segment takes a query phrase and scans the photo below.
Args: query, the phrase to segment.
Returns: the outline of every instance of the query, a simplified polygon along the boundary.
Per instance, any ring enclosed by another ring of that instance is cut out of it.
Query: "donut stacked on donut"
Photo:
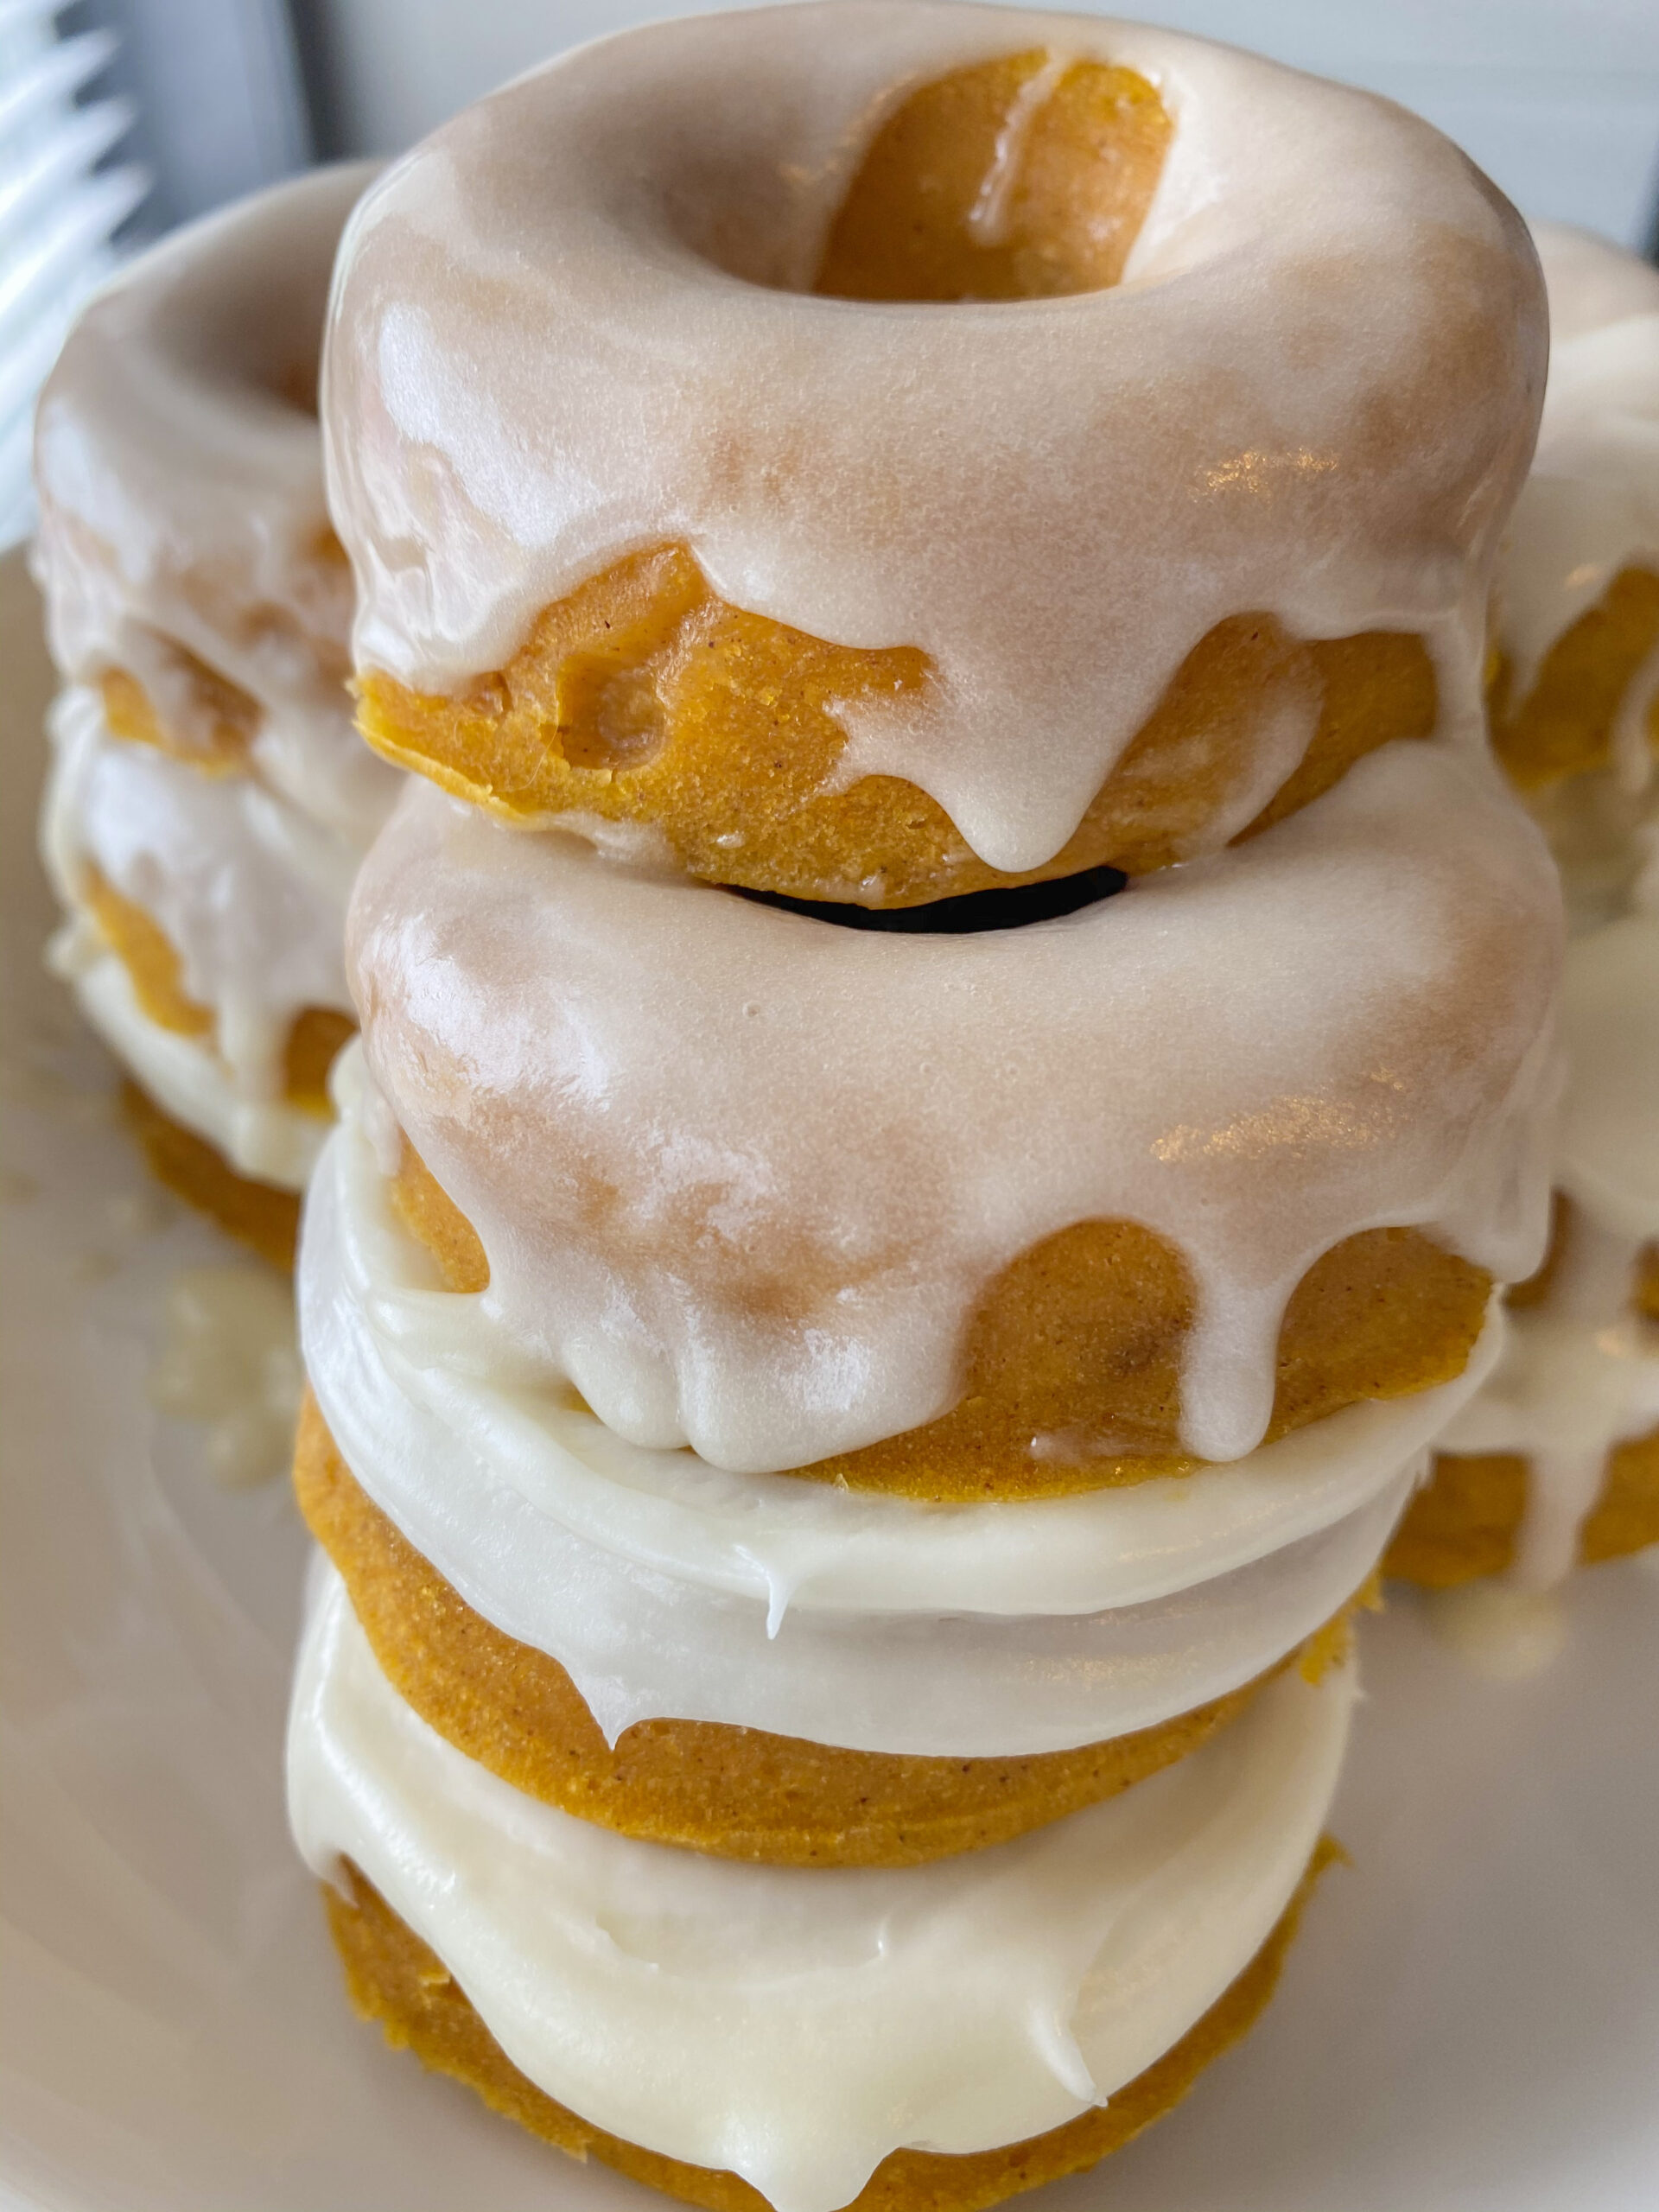
[[[1513,517],[1497,580],[1492,730],[1498,755],[1548,834],[1561,869],[1573,935],[1564,972],[1568,1090],[1558,1159],[1555,1233],[1545,1269],[1511,1295],[1511,1344],[1491,1385],[1455,1424],[1431,1484],[1416,1498],[1389,1556],[1394,1571],[1440,1587],[1504,1571],[1533,1587],[1554,1583],[1573,1566],[1624,1554],[1659,1540],[1659,271],[1588,233],[1541,226],[1536,236],[1548,286],[1554,345],[1537,455]]]
[[[1537,267],[1516,217],[1452,147],[1393,108],[1189,39],[1093,20],[951,6],[830,5],[693,19],[601,43],[526,79],[448,124],[368,196],[344,241],[326,354],[331,502],[360,586],[356,649],[365,730],[415,777],[358,879],[346,959],[363,1027],[308,1210],[298,1290],[310,1384],[296,1479],[321,1550],[292,1714],[289,1802],[362,2011],[536,2132],[710,2207],[976,2206],[1096,2159],[1169,2105],[1262,2004],[1319,1853],[1354,1694],[1345,1633],[1431,1445],[1497,1356],[1497,1287],[1535,1268],[1545,1241],[1559,898],[1547,852],[1484,750],[1479,677],[1492,548],[1530,452],[1545,342]]]
[[[326,512],[315,387],[328,276],[342,224],[373,170],[361,165],[321,172],[257,196],[164,242],[100,295],[72,332],[39,404],[35,463],[41,516],[36,556],[54,654],[67,682],[51,717],[54,758],[42,831],[46,857],[70,918],[55,950],[86,1014],[130,1071],[126,1103],[160,1177],[283,1265],[292,1260],[300,1192],[327,1126],[327,1069],[354,1024],[340,954],[346,899],[358,860],[387,812],[398,780],[353,739],[348,694],[351,574]]]

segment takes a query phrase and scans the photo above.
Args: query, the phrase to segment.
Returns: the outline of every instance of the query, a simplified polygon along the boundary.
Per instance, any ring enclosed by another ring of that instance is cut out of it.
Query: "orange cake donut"
[[[1298,161],[1262,165],[1148,52],[1135,63],[1090,52],[1105,33],[1005,54],[1005,29],[987,17],[957,33],[958,65],[937,74],[931,25],[851,40],[836,59],[834,108],[857,129],[808,122],[792,60],[759,47],[742,70],[699,82],[696,116],[647,48],[584,65],[583,90],[550,132],[503,133],[478,112],[453,124],[446,155],[477,254],[458,258],[426,226],[418,173],[379,195],[354,234],[330,366],[353,435],[336,448],[337,507],[365,596],[358,635],[362,729],[382,752],[511,820],[632,836],[696,876],[807,898],[893,907],[1109,865],[1135,874],[1212,849],[1300,808],[1379,745],[1475,719],[1479,681],[1477,580],[1525,465],[1543,372],[1535,275],[1512,218],[1408,118],[1301,117]],[[1328,158],[1369,164],[1389,214],[1332,249],[1313,241],[1302,184]],[[1279,389],[1312,357],[1293,435],[1280,419]],[[1231,181],[1217,198],[1196,149],[1200,130]],[[536,236],[535,253],[491,257],[517,229]],[[527,116],[541,92],[524,90],[497,111]],[[950,326],[916,308],[957,303]]]
[[[1262,1677],[1151,1727],[1071,1751],[1015,1758],[928,1758],[849,1751],[724,1725],[661,1719],[637,1723],[610,1746],[567,1671],[548,1655],[508,1638],[461,1600],[367,1497],[346,1469],[311,1398],[301,1418],[294,1479],[302,1514],[340,1573],[383,1671],[408,1704],[452,1744],[528,1795],[620,1832],[731,1857],[795,1865],[906,1866],[994,1844],[1111,1796],[1192,1751],[1262,1687]],[[1310,1681],[1347,1657],[1351,1606],[1344,1606],[1294,1655]]]
[[[1554,347],[1537,459],[1511,524],[1496,595],[1500,657],[1493,706],[1494,746],[1548,833],[1562,870],[1575,936],[1567,963],[1566,1037],[1571,1065],[1559,1171],[1558,1233],[1548,1269],[1516,1307],[1512,1348],[1483,1398],[1459,1418],[1428,1488],[1415,1500],[1389,1556],[1394,1573],[1440,1589],[1499,1573],[1535,1586],[1659,1541],[1659,874],[1655,861],[1659,765],[1659,272],[1589,234],[1545,226],[1537,234],[1551,298]]]
[[[296,1288],[308,1383],[295,1482],[317,1550],[290,1713],[288,1800],[360,2011],[550,2142],[715,2209],[973,2208],[1095,2162],[1171,2104],[1262,2004],[1317,1866],[1357,1693],[1348,1632],[1439,1437],[1495,1371],[1503,1287],[1536,1272],[1547,1239],[1560,900],[1548,853],[1483,746],[1484,624],[1497,540],[1529,450],[1543,376],[1541,291],[1523,226],[1466,161],[1399,110],[1193,40],[1116,22],[902,0],[833,0],[658,26],[569,54],[450,121],[365,196],[341,244],[322,378],[331,512],[354,569],[359,727],[410,778],[353,890],[346,963],[363,1032],[333,1073],[337,1116],[308,1194]]]
[[[706,879],[804,897],[896,907],[1109,866],[1137,874],[1203,849],[1211,827],[1288,721],[1312,721],[1300,760],[1236,836],[1249,836],[1319,796],[1362,754],[1394,738],[1427,736],[1437,719],[1434,670],[1420,639],[1399,632],[1296,645],[1270,616],[1244,615],[1218,624],[1195,645],[1064,846],[1039,867],[1005,873],[976,856],[938,802],[905,778],[874,774],[838,791],[849,701],[925,698],[931,670],[918,651],[841,649],[721,602],[685,546],[629,557],[541,614],[531,639],[512,662],[452,699],[417,695],[372,669],[361,679],[362,731],[386,758],[521,824],[590,816],[597,823],[650,825],[681,867]]]
[[[364,166],[316,173],[176,235],[137,262],[82,315],[46,386],[37,418],[36,473],[41,517],[36,563],[47,598],[52,650],[67,683],[51,715],[54,760],[42,830],[47,860],[70,918],[54,950],[89,1018],[131,1072],[144,1151],[160,1178],[280,1264],[291,1258],[301,1187],[327,1125],[327,1066],[356,1026],[338,957],[343,907],[357,860],[388,806],[397,779],[353,741],[346,691],[352,580],[324,503],[315,384],[327,273],[344,217],[372,172]]]
[[[1193,1287],[1179,1251],[1135,1223],[1083,1222],[1028,1249],[991,1281],[969,1322],[961,1360],[964,1395],[948,1414],[903,1434],[785,1472],[804,1478],[940,1501],[978,1496],[1035,1497],[1189,1472],[1198,1462],[1179,1450],[1181,1353],[1193,1321]],[[1293,1289],[1279,1330],[1273,1408],[1262,1440],[1268,1442],[1347,1406],[1433,1388],[1460,1376],[1484,1323],[1492,1276],[1410,1229],[1363,1231],[1325,1252]],[[402,1219],[436,1259],[450,1290],[477,1294],[489,1287],[489,1265],[480,1237],[404,1139],[391,1195]],[[1033,1456],[1033,1437],[1111,1435],[1111,1450]]]
[[[643,1446],[692,1448],[721,1465],[936,1501],[1040,1497],[1181,1473],[1268,1445],[1356,1405],[1445,1386],[1464,1372],[1494,1281],[1522,1273],[1542,1234],[1542,1210],[1490,1211],[1497,1158],[1532,1165],[1547,1087],[1553,889],[1546,861],[1510,800],[1438,744],[1386,747],[1318,803],[1249,844],[1044,925],[957,937],[846,931],[670,875],[634,873],[571,842],[512,836],[415,785],[359,877],[348,954],[375,1076],[395,1121],[392,1200],[467,1309],[481,1302],[518,1344],[543,1346],[598,1419]],[[659,1198],[662,1146],[711,1164]],[[1329,1096],[1301,1088],[1315,1032]],[[1306,947],[1302,899],[1324,897],[1319,944]],[[855,1398],[837,1388],[836,1362],[855,1356],[863,1381]],[[496,1030],[490,1008],[507,988],[518,1015]],[[1535,937],[1537,957],[1515,963],[1516,930]],[[1180,1035],[1170,1035],[1164,993],[1184,1007]],[[606,1311],[629,1313],[627,1331],[591,1325]]]
[[[1333,1782],[1350,1688],[1345,1673],[1313,1689],[1293,1673],[1263,1692],[1241,1717],[1159,1776],[1026,1834],[935,1865],[758,1866],[617,1834],[519,1795],[427,1729],[379,1674],[338,1583],[318,1583],[296,1685],[289,1754],[290,1808],[302,1849],[339,1872],[328,1910],[354,2001],[389,2034],[567,2151],[594,2154],[696,2202],[885,2202],[895,2184],[926,2202],[976,2203],[1094,2162],[1156,2116],[1252,2018],[1269,1993],[1305,1893],[1331,1852],[1310,1821]],[[1036,2123],[988,2143],[981,2115],[938,2116],[931,2155],[900,2149],[870,2167],[860,2108],[884,2077],[891,2116],[918,2034],[968,2053],[995,2034],[998,2017],[1018,2018],[991,2094]],[[644,2044],[622,2099],[550,2094],[539,2032],[588,2054],[578,2074],[613,2064],[618,1967]],[[1041,2015],[1056,1997],[1032,1977],[1039,1947],[1053,1957],[1076,2044],[1091,2073],[1123,2069],[1109,2099],[1087,2094],[1088,2074],[1038,2085],[1058,2060]],[[667,2103],[698,2112],[712,2155],[693,2162],[664,2149],[648,2111],[678,2072]],[[418,1932],[436,1851],[453,1857],[436,1947]],[[512,1942],[520,2001],[503,2007],[486,1954],[499,1940]],[[849,2007],[864,2018],[861,2056],[826,2070]],[[822,2076],[807,2120],[801,2102],[805,2037],[817,2046]],[[739,2050],[749,2063],[730,2107],[710,2098]],[[817,1955],[808,1995],[786,1963],[804,1937]],[[955,2002],[933,2018],[914,2014],[918,1996],[942,1997],[942,1967]],[[801,2113],[793,2134],[758,2132],[760,2113]],[[470,1848],[474,1832],[493,1836],[487,1876]],[[451,1940],[458,1919],[484,1939],[483,1953]],[[887,2004],[870,1988],[873,1945]]]
[[[1496,594],[1497,663],[1492,701],[1492,741],[1505,767],[1522,791],[1539,791],[1582,773],[1619,766],[1629,798],[1655,772],[1643,762],[1659,757],[1659,468],[1653,454],[1656,392],[1659,391],[1659,270],[1605,241],[1563,226],[1539,225],[1535,231],[1548,288],[1553,338],[1548,389],[1533,470],[1516,506]]]
[[[491,2107],[573,2157],[595,2158],[631,2177],[714,2212],[759,2212],[767,2201],[738,2177],[664,2158],[595,2129],[542,2093],[513,2067],[436,1957],[352,1869],[348,1892],[324,1892],[352,2002],[364,2018],[379,2022],[391,2045],[411,2050],[428,2067],[467,2083]],[[1182,2100],[1205,2068],[1248,2032],[1272,1995],[1306,1904],[1320,1876],[1343,1853],[1329,1839],[1322,1839],[1287,1910],[1250,1964],[1179,2041],[1103,2106],[1037,2139],[959,2157],[902,2150],[889,2154],[849,2208],[849,2212],[971,2212],[1091,2166],[1125,2145]]]

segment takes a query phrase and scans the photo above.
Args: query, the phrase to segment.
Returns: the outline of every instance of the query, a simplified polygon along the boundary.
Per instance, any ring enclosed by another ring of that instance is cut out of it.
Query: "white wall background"
[[[1460,142],[1528,214],[1584,223],[1637,245],[1650,243],[1659,182],[1659,0],[1118,0],[1123,12],[1246,45],[1300,66],[1378,90],[1421,111]],[[293,0],[328,151],[393,152],[413,142],[458,106],[561,48],[656,16],[696,12],[696,0]]]

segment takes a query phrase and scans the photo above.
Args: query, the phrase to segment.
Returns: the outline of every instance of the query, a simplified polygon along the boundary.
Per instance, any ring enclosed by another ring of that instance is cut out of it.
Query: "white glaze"
[[[1315,1690],[1291,1676],[1201,1751],[1128,1792],[1012,1843],[931,1866],[896,1871],[776,1869],[723,1861],[613,1834],[522,1796],[457,1752],[410,1712],[379,1674],[335,1576],[325,1570],[316,1585],[290,1713],[289,1812],[300,1850],[321,1876],[348,1858],[445,1963],[511,2060],[545,2092],[603,2129],[664,2154],[743,2175],[781,2212],[831,2212],[854,2197],[884,2155],[902,2145],[963,2153],[1042,2133],[1109,2097],[1172,2045],[1246,1967],[1290,1900],[1325,1818],[1346,1736],[1354,1686],[1345,1672]]]
[[[1576,1217],[1565,1262],[1546,1305],[1512,1315],[1508,1353],[1479,1397],[1448,1426],[1442,1448],[1465,1453],[1521,1453],[1528,1461],[1526,1509],[1516,1543],[1512,1574],[1523,1587],[1545,1588],[1561,1580],[1575,1564],[1580,1529],[1601,1491],[1609,1453],[1616,1446],[1659,1428],[1659,1331],[1634,1311],[1630,1297],[1636,1246]]]
[[[1550,647],[1567,627],[1599,600],[1621,569],[1636,563],[1659,570],[1659,270],[1607,242],[1564,226],[1540,225],[1534,231],[1547,280],[1553,336],[1547,392],[1533,468],[1514,510],[1497,579],[1498,636],[1514,665],[1516,696],[1524,697]],[[1634,788],[1645,780],[1652,762],[1639,712],[1659,678],[1659,664],[1650,664],[1631,688],[1615,747],[1624,775]]]
[[[314,375],[334,251],[348,210],[375,172],[372,163],[319,170],[264,192],[173,235],[125,269],[81,315],[44,390],[36,416],[35,476],[41,517],[35,563],[46,595],[51,648],[64,673],[83,683],[120,668],[143,683],[175,745],[188,753],[204,743],[200,709],[173,651],[181,646],[248,692],[262,712],[252,766],[276,791],[345,835],[366,842],[391,801],[397,779],[354,738],[346,690],[353,590],[343,563],[321,550],[328,531],[317,418],[289,391]]]
[[[42,817],[42,846],[60,899],[73,910],[81,907],[88,864],[158,924],[180,957],[182,990],[215,1015],[213,1043],[237,1096],[256,1105],[280,1100],[286,1044],[296,1017],[309,1006],[352,1014],[340,945],[347,899],[360,855],[355,847],[249,777],[208,777],[151,747],[111,738],[97,691],[71,685],[57,699],[49,719],[54,756]]]
[[[1357,1408],[1221,1474],[1027,1504],[933,1508],[777,1478],[726,1477],[685,1452],[645,1454],[558,1408],[487,1337],[467,1326],[467,1301],[430,1288],[432,1263],[391,1218],[352,1104],[310,1192],[297,1284],[306,1366],[336,1442],[363,1489],[478,1613],[566,1668],[610,1741],[636,1720],[667,1717],[753,1727],[859,1750],[927,1756],[1014,1756],[1068,1748],[1155,1725],[1255,1679],[1335,1615],[1370,1575],[1421,1467],[1421,1441],[1478,1383],[1502,1339],[1491,1330],[1465,1384],[1398,1407]],[[456,1330],[435,1370],[416,1364],[453,1315]]]
[[[1457,1452],[1519,1452],[1528,1459],[1527,1503],[1512,1572],[1525,1587],[1548,1587],[1575,1564],[1580,1528],[1600,1493],[1610,1451],[1659,1427],[1659,1330],[1634,1310],[1630,1292],[1642,1246],[1659,1236],[1659,912],[1636,912],[1574,939],[1567,950],[1561,1026],[1569,1071],[1559,1141],[1557,1181],[1575,1207],[1560,1267],[1544,1304],[1512,1315],[1509,1350],[1480,1396],[1452,1421],[1442,1443]]]
[[[70,983],[86,1020],[153,1100],[175,1121],[208,1141],[242,1174],[289,1190],[302,1191],[322,1147],[328,1125],[324,1117],[282,1100],[251,1100],[238,1093],[224,1063],[201,1039],[160,1027],[137,1003],[128,971],[86,916],[73,913],[49,948],[49,964]]]
[[[772,1629],[796,1611],[1079,1614],[1140,1605],[1193,1589],[1330,1527],[1390,1491],[1499,1358],[1503,1324],[1499,1312],[1456,1382],[1389,1402],[1353,1406],[1217,1471],[1039,1501],[935,1506],[821,1484],[725,1473],[685,1451],[649,1451],[618,1438],[524,1365],[477,1299],[442,1290],[433,1262],[392,1213],[368,1138],[359,1047],[351,1047],[334,1078],[341,1121],[317,1173],[298,1276],[308,1370],[337,1442],[406,1535],[441,1543],[445,1565],[513,1593],[505,1603],[518,1618],[537,1618],[540,1645],[559,1620],[551,1589],[560,1530],[644,1569],[765,1606]],[[511,1545],[487,1532],[509,1519],[521,1525]]]
[[[358,574],[357,664],[442,692],[510,658],[541,608],[626,551],[683,538],[724,600],[849,646],[919,645],[938,671],[925,706],[849,705],[842,778],[891,772],[930,791],[976,853],[1002,869],[1031,868],[1058,851],[1192,646],[1224,617],[1262,609],[1302,637],[1415,628],[1436,656],[1444,726],[1478,736],[1480,651],[1495,536],[1524,471],[1543,382],[1545,336],[1538,271],[1518,217],[1447,141],[1396,106],[1160,29],[1022,10],[835,1],[654,25],[577,51],[464,111],[386,175],[348,226],[330,316],[324,410],[332,508]],[[880,120],[918,81],[1033,44],[1137,67],[1158,87],[1175,124],[1169,157],[1121,286],[1067,299],[962,306],[866,304],[806,294],[837,199]],[[1264,759],[1245,819],[1289,764]]]
[[[574,839],[516,834],[414,782],[358,880],[347,958],[374,1076],[420,1153],[483,1239],[493,1275],[483,1305],[542,1376],[571,1380],[605,1425],[634,1444],[680,1446],[739,1472],[791,1467],[925,1424],[956,1401],[967,1323],[988,1281],[1014,1255],[1075,1221],[1125,1217],[1147,1224],[1186,1255],[1198,1297],[1183,1373],[1185,1442],[1202,1459],[1242,1458],[1264,1433],[1285,1300],[1319,1255],[1347,1236],[1383,1224],[1417,1224],[1506,1281],[1530,1271],[1544,1242],[1559,893],[1543,845],[1486,764],[1421,743],[1374,753],[1322,799],[1247,845],[1141,881],[1119,897],[1052,924],[960,939],[851,933],[698,885],[606,863]]]

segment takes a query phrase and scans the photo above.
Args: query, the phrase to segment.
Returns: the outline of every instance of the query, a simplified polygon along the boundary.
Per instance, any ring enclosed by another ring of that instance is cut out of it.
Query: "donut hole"
[[[834,218],[812,289],[823,296],[860,301],[923,303],[1020,301],[1096,291],[1117,284],[1153,198],[1172,136],[1171,120],[1152,84],[1128,68],[1032,50],[954,71],[913,91],[878,130]]]
[[[1109,866],[1097,866],[1039,882],[986,889],[908,907],[879,907],[802,899],[776,893],[728,886],[732,894],[839,927],[897,933],[961,935],[997,931],[1060,918],[1094,906],[1123,890],[1129,880],[1126,874]]]

